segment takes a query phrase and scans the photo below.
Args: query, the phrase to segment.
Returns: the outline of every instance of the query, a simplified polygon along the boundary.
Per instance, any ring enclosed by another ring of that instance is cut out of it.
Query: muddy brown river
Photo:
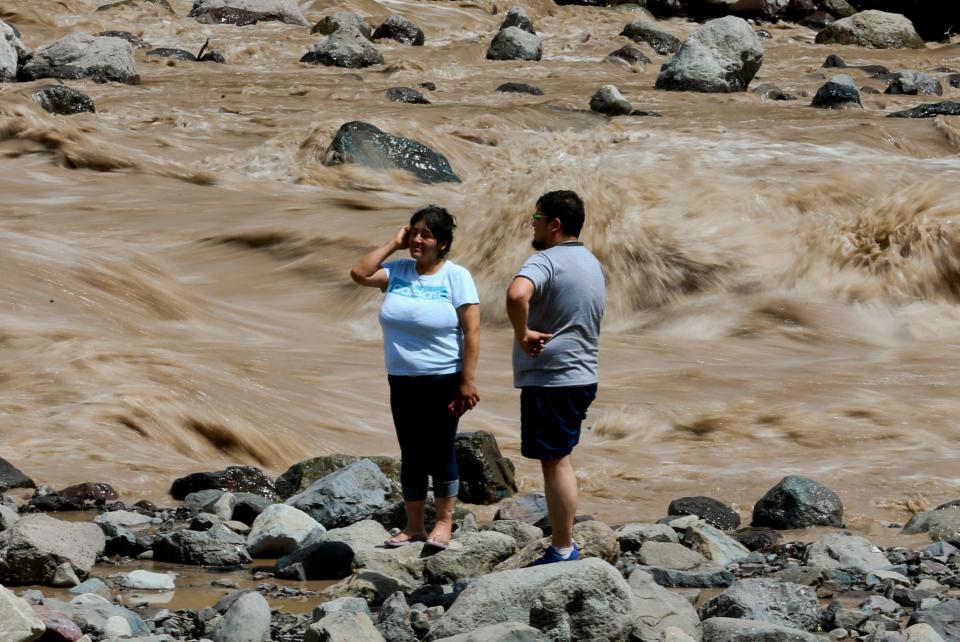
[[[519,404],[510,373],[510,333],[503,308],[505,287],[530,250],[529,212],[542,191],[569,188],[585,196],[588,219],[582,238],[606,266],[609,302],[601,341],[601,388],[575,456],[584,511],[611,522],[655,520],[680,495],[709,495],[733,504],[747,517],[754,501],[787,473],[813,477],[842,496],[849,526],[882,544],[913,511],[960,497],[960,401],[956,388],[960,350],[960,118],[888,119],[885,114],[930,100],[863,93],[864,110],[832,111],[810,108],[810,98],[833,71],[819,68],[830,52],[852,64],[883,64],[892,69],[960,69],[960,40],[900,52],[814,45],[814,31],[786,24],[768,26],[764,63],[752,86],[772,81],[798,100],[773,102],[754,94],[693,94],[652,89],[663,57],[644,47],[654,64],[631,69],[602,60],[628,40],[618,34],[641,10],[562,7],[540,0],[525,3],[545,46],[542,62],[491,62],[483,55],[509,4],[490,0],[350,0],[301,4],[311,24],[339,7],[357,11],[375,25],[392,12],[412,19],[427,33],[423,48],[378,41],[386,65],[355,71],[299,63],[317,37],[308,28],[267,22],[245,27],[200,24],[188,17],[189,0],[171,0],[174,17],[145,4],[98,13],[95,0],[3,0],[0,18],[17,26],[32,49],[75,31],[129,30],[155,45],[197,51],[207,38],[228,64],[174,62],[137,55],[139,86],[69,81],[96,100],[97,114],[50,116],[28,98],[33,88],[53,81],[0,84],[0,455],[53,488],[88,480],[111,482],[129,503],[145,497],[167,506],[170,481],[190,472],[248,462],[275,476],[300,459],[331,453],[398,455],[390,416],[377,311],[380,295],[350,283],[348,268],[427,202],[447,206],[461,221],[450,258],[471,269],[482,296],[481,404],[461,421],[461,431],[489,430],[516,463],[523,491],[540,489],[539,468],[519,456]],[[322,165],[323,152],[341,123],[360,119],[442,151],[464,182],[422,185],[407,173]],[[603,84],[615,84],[635,106],[663,116],[607,118],[588,112],[589,97]],[[434,82],[427,106],[388,102],[385,89]],[[537,85],[544,96],[495,93],[507,80]],[[683,38],[697,26],[674,18],[661,27]],[[847,70],[860,86],[885,87],[859,70]],[[960,90],[946,87],[943,99],[960,99]]]

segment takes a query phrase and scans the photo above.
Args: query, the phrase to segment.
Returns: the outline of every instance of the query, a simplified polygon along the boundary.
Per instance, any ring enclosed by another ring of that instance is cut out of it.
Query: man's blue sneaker
[[[562,557],[558,551],[551,545],[549,546],[541,557],[528,565],[528,567],[531,567],[559,562],[572,561],[580,559],[580,550],[574,541],[572,550],[568,557]]]

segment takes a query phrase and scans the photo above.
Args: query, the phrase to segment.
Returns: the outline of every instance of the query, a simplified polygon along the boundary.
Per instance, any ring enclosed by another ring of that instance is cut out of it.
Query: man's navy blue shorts
[[[582,386],[548,387],[522,387],[521,392],[521,452],[524,457],[546,461],[559,459],[570,454],[579,441],[582,423],[586,416],[588,408],[597,395],[597,384]]]

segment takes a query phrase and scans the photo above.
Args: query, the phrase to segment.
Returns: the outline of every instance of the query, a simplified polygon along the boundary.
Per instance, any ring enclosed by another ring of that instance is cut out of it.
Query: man
[[[521,267],[508,289],[506,309],[516,336],[513,352],[514,385],[521,389],[521,451],[524,457],[540,460],[544,477],[545,494],[552,531],[552,544],[534,565],[579,559],[579,549],[573,540],[573,526],[577,505],[577,483],[570,455],[579,440],[580,430],[588,408],[596,395],[599,329],[605,305],[605,281],[600,263],[578,239],[585,219],[583,202],[575,192],[565,190],[546,193],[538,199],[532,219],[534,254]]]

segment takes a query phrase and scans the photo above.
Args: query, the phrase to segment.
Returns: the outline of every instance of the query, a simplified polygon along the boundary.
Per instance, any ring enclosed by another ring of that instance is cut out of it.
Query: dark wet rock
[[[759,29],[755,31],[758,38],[765,39],[773,39],[773,35],[768,31],[764,29]]]
[[[611,117],[629,114],[633,108],[631,104],[626,100],[614,85],[604,85],[597,90],[590,100],[589,104],[591,111],[601,113]]]
[[[785,18],[792,3],[790,0],[737,0],[730,5],[727,10],[728,14],[730,15],[762,21],[773,22]]]
[[[658,28],[653,24],[644,20],[637,20],[626,25],[620,34],[638,43],[648,43],[659,55],[666,55],[676,53],[682,45],[681,41],[672,35]]]
[[[391,39],[406,45],[421,46],[424,44],[424,33],[421,28],[411,21],[399,15],[390,15],[374,32],[372,36],[372,40],[385,39]]]
[[[539,37],[518,27],[508,27],[496,33],[486,54],[486,58],[490,60],[518,60],[539,61],[542,57],[542,47]]]
[[[341,29],[328,36],[322,41],[316,44],[301,57],[301,62],[346,68],[363,68],[384,63],[383,57],[374,45],[370,43],[360,31],[348,29]]]
[[[129,7],[138,7],[145,6],[160,10],[171,15],[175,15],[175,12],[167,0],[118,0],[120,1],[110,3],[97,7],[96,11],[100,12]]]
[[[175,480],[170,489],[170,495],[175,499],[181,500],[191,493],[203,490],[212,489],[234,492],[246,492],[270,498],[276,497],[276,490],[273,480],[267,476],[258,468],[251,466],[231,466],[219,471],[194,473]]]
[[[902,15],[873,10],[867,10],[837,21],[818,32],[815,40],[817,44],[849,44],[882,49],[895,48],[908,48],[921,49],[925,48],[925,43],[909,20]]]
[[[782,539],[782,535],[773,529],[765,527],[747,527],[730,534],[735,539],[745,546],[749,551],[760,551],[775,544]]]
[[[922,72],[911,70],[907,70],[894,73],[884,93],[889,94],[924,95],[942,95],[943,89],[940,81]]]
[[[280,21],[288,24],[309,26],[296,0],[195,0],[192,9],[188,15],[199,22],[209,24],[251,24],[258,21]]]
[[[388,100],[392,102],[397,102],[413,104],[432,104],[421,93],[411,88],[405,87],[394,87],[387,90],[385,94]]]
[[[16,488],[36,488],[35,482],[12,464],[3,458],[0,458],[0,492]]]
[[[842,109],[846,107],[855,107],[862,108],[864,104],[860,103],[860,94],[853,82],[853,78],[844,74],[837,74],[818,89],[810,105],[814,107],[821,107],[825,109]]]
[[[85,482],[64,488],[59,494],[69,497],[74,497],[89,501],[102,502],[119,499],[119,495],[115,489],[109,484],[102,482]]]
[[[654,566],[638,565],[636,569],[641,569],[652,576],[657,584],[665,587],[678,588],[721,588],[730,586],[734,583],[735,577],[733,573],[724,569],[681,570]]]
[[[437,88],[436,84],[432,82],[423,82],[418,84],[418,86],[425,89],[429,91],[435,91]]]
[[[330,15],[326,16],[314,25],[310,32],[325,35],[330,35],[340,30],[353,31],[359,31],[362,35],[368,39],[372,39],[373,33],[372,28],[362,17],[355,13],[350,11],[338,11]]]
[[[297,463],[292,466],[277,479],[276,484],[277,494],[280,499],[284,500],[306,489],[316,481],[330,474],[359,461],[361,457],[342,454],[335,454],[311,458]],[[400,462],[398,458],[383,456],[371,456],[367,458],[377,465],[383,473],[395,485],[395,491],[391,495],[391,499],[396,499],[402,496],[400,488]]]
[[[541,493],[529,493],[503,501],[493,519],[498,520],[514,520],[530,524],[535,524],[548,515],[545,495]]]
[[[744,19],[728,16],[707,23],[691,35],[672,58],[662,66],[656,82],[656,88],[679,91],[722,92],[744,91],[762,64],[763,50],[759,39]]]
[[[636,65],[646,65],[652,62],[644,53],[635,47],[629,45],[625,45],[607,55],[604,61],[612,62],[629,66]]]
[[[953,598],[932,607],[915,611],[911,616],[909,621],[910,625],[925,623],[934,629],[945,641],[956,640],[960,639],[960,599]]]
[[[338,580],[351,575],[355,552],[348,544],[337,541],[321,541],[303,547],[279,559],[275,567],[275,573],[278,577],[302,581],[315,580]]]
[[[136,49],[148,49],[152,47],[152,45],[138,36],[128,31],[105,31],[94,34],[95,37],[109,37],[120,38],[127,41]]]
[[[682,497],[670,502],[668,509],[668,515],[694,515],[722,530],[733,530],[740,525],[740,516],[730,507],[715,499],[702,496]]]
[[[139,555],[147,549],[136,537],[132,531],[122,526],[107,522],[102,522],[98,524],[103,532],[106,539],[104,553],[107,557],[117,555],[129,557],[135,557]]]
[[[157,48],[146,52],[144,57],[152,57],[172,59],[191,62],[195,62],[197,60],[194,54],[185,50],[174,48]]]
[[[482,576],[468,586],[429,632],[428,639],[433,640],[473,631],[481,627],[506,621],[518,621],[527,623],[543,632],[548,638],[579,640],[626,640],[633,627],[634,599],[630,588],[614,567],[596,558],[573,562],[513,570]]]
[[[801,26],[816,30],[820,30],[835,22],[835,17],[829,13],[822,11],[817,11],[798,21]]]
[[[848,67],[846,63],[839,55],[835,54],[829,54],[822,65],[822,68],[843,68]]]
[[[414,174],[423,182],[460,182],[446,158],[437,152],[411,139],[394,136],[377,128],[371,124],[359,121],[351,121],[341,126],[325,153],[323,164],[331,166],[354,163],[377,169],[401,169]],[[393,489],[388,485],[388,492]]]
[[[211,62],[221,64],[225,64],[226,60],[222,53],[217,50],[212,50],[202,54],[197,60],[199,62]]]
[[[800,476],[787,476],[767,492],[755,505],[753,511],[752,526],[763,526],[783,530],[803,528],[814,526],[830,526],[841,527],[843,520],[843,506],[839,498],[833,491],[814,481]]]
[[[539,88],[529,84],[513,82],[507,82],[500,85],[496,88],[496,92],[505,93],[523,93],[538,96],[544,95],[544,92]]]
[[[30,50],[25,47],[20,39],[20,35],[16,28],[0,20],[0,82],[16,82],[19,67],[26,62],[30,55]],[[0,459],[0,480],[2,484],[2,477],[4,460]]]
[[[807,631],[815,631],[820,621],[821,613],[816,594],[810,587],[790,583],[767,578],[750,578],[737,581],[722,593],[707,601],[700,609],[701,620],[706,620],[712,617],[725,617],[759,621]]]
[[[86,578],[98,555],[104,551],[105,538],[99,526],[91,523],[77,523],[54,519],[45,515],[26,515],[17,520],[10,528],[0,533],[0,584],[52,584],[60,566],[65,565],[80,579]]]
[[[36,495],[29,500],[27,506],[31,511],[50,512],[76,511],[84,509],[84,500],[74,497],[67,497],[57,494],[47,494],[45,495]]]
[[[245,548],[246,539],[229,531],[221,525],[202,532],[183,530],[158,535],[154,543],[154,560],[204,566],[228,566],[249,563],[251,559]]]
[[[836,18],[844,18],[849,17],[857,13],[857,9],[852,6],[847,0],[820,0],[820,9],[824,11],[828,12]]]
[[[390,482],[375,464],[368,459],[362,459],[317,481],[304,491],[288,499],[285,503],[304,512],[327,528],[334,528],[351,524],[368,518],[375,512],[389,503]]]
[[[960,500],[953,500],[942,504],[934,508],[933,510],[943,510],[949,508],[955,507],[960,508]]]
[[[823,642],[824,638],[795,628],[764,622],[725,617],[713,617],[703,621],[704,639],[713,642]]]
[[[261,514],[265,509],[273,503],[270,499],[250,493],[239,492],[235,494],[235,502],[231,518],[248,525],[252,525],[257,516]]]
[[[864,86],[860,88],[860,93],[863,94],[874,95],[883,93],[877,89],[873,87],[868,86]]]
[[[524,7],[519,6],[515,6],[508,11],[499,29],[502,30],[508,27],[516,27],[535,35],[536,31],[533,24],[528,15]]]
[[[954,88],[960,88],[960,73],[955,73],[947,76],[946,80],[949,85]]]
[[[460,484],[458,498],[463,502],[486,505],[495,503],[511,496],[517,491],[514,463],[502,455],[495,438],[491,433],[482,431],[460,433],[456,436],[455,445],[456,458],[460,476]]]
[[[89,78],[99,83],[112,82],[135,84],[139,82],[139,74],[135,63],[133,47],[126,41],[120,38],[96,37],[81,33],[74,33],[47,45],[36,51],[31,59],[20,69],[20,77],[25,80],[36,80],[44,78],[76,79]]]
[[[870,77],[873,78],[880,78],[885,76],[890,73],[888,69],[881,65],[862,65],[854,68],[860,69]]]

